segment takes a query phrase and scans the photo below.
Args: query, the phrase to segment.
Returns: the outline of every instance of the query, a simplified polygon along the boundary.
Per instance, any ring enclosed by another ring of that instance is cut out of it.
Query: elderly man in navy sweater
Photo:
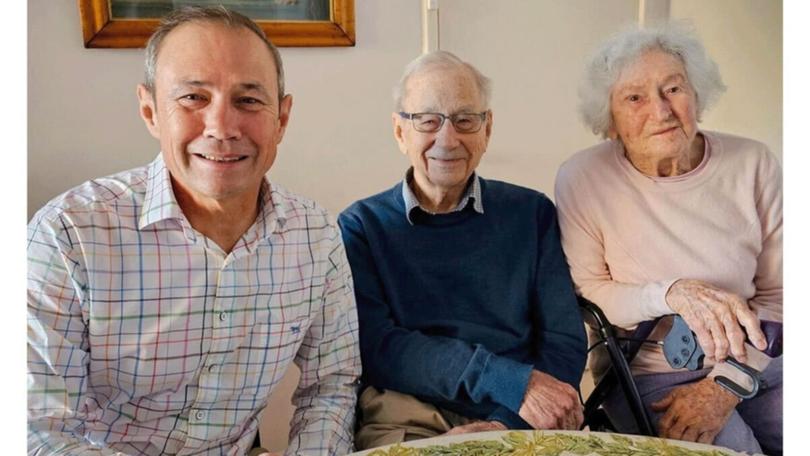
[[[576,429],[583,421],[577,390],[585,366],[587,342],[568,269],[560,244],[555,208],[548,198],[537,191],[479,177],[475,171],[491,136],[493,115],[489,107],[490,81],[475,68],[448,52],[438,51],[417,58],[407,66],[395,92],[394,135],[403,154],[407,155],[412,165],[402,182],[383,192],[352,204],[338,219],[353,274],[359,318],[364,390],[359,401],[360,414],[356,442],[359,449],[442,434],[519,428]]]

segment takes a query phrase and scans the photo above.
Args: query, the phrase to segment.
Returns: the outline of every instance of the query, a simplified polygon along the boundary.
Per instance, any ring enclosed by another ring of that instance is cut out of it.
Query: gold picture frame
[[[273,20],[255,19],[273,43],[280,47],[310,47],[355,46],[354,0],[329,0],[329,20]],[[134,17],[120,18],[113,17],[111,0],[78,0],[85,48],[142,48],[159,23],[159,19]],[[232,4],[240,4],[239,0],[217,1],[227,7]],[[270,0],[264,0],[269,6],[274,2]],[[130,0],[129,3],[137,3],[137,0]]]

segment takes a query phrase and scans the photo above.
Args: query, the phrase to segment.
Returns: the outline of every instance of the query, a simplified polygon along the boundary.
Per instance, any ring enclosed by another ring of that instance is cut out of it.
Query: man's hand
[[[767,345],[765,337],[760,328],[760,322],[745,300],[735,294],[722,290],[702,281],[682,279],[677,281],[671,286],[666,295],[666,302],[674,312],[681,315],[691,330],[695,333],[702,348],[708,358],[723,361],[729,354],[729,348],[734,358],[741,362],[746,362],[745,343],[746,338],[741,326],[745,328],[749,338],[758,349],[764,350]]]
[[[500,431],[509,429],[505,425],[497,421],[476,421],[463,425],[454,427],[443,435],[453,435],[478,432],[491,431]]]
[[[583,420],[583,414],[577,391],[567,383],[562,382],[547,374],[536,370],[532,370],[528,385],[519,412],[519,416],[536,429],[559,429],[578,430]]]
[[[735,396],[718,385],[711,379],[705,378],[698,382],[674,388],[665,398],[650,405],[655,412],[666,412],[659,421],[659,437],[712,444],[716,436],[725,425],[734,409],[740,400]]]

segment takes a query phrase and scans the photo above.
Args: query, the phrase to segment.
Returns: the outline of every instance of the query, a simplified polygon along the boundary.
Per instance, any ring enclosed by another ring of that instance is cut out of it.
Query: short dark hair
[[[170,32],[182,24],[200,22],[210,22],[225,25],[232,28],[238,28],[243,27],[251,31],[261,39],[267,46],[274,60],[276,71],[279,102],[284,96],[284,73],[282,60],[279,52],[259,26],[249,18],[237,12],[232,11],[219,5],[209,7],[187,6],[174,10],[162,18],[161,22],[150,38],[146,46],[145,57],[145,85],[150,92],[154,93],[156,67],[158,55],[162,42]]]

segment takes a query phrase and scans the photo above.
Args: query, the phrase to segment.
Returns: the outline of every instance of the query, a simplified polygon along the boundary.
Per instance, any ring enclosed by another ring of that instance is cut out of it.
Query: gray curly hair
[[[613,123],[610,107],[611,92],[622,70],[632,63],[644,52],[653,49],[661,50],[677,57],[683,62],[688,81],[695,92],[697,101],[697,118],[699,122],[703,111],[715,102],[726,89],[721,77],[717,64],[708,56],[692,25],[687,22],[677,21],[650,28],[640,28],[636,26],[626,29],[611,37],[599,47],[587,63],[584,76],[579,88],[579,112],[584,123],[596,134],[607,138]]]
[[[229,10],[219,5],[210,7],[187,6],[174,10],[165,16],[148,41],[145,52],[145,79],[144,84],[150,92],[154,93],[156,66],[158,56],[162,42],[171,31],[183,24],[195,22],[210,22],[224,25],[235,29],[243,27],[249,30],[259,37],[266,45],[274,60],[276,71],[278,90],[278,99],[281,100],[284,96],[285,92],[284,73],[282,60],[278,50],[267,37],[262,29],[251,19],[239,13]]]
[[[492,84],[490,79],[482,74],[479,70],[469,63],[462,60],[455,55],[447,51],[437,50],[422,55],[413,60],[406,66],[398,83],[394,88],[393,93],[393,97],[396,111],[400,111],[403,109],[402,102],[406,95],[406,89],[409,78],[413,75],[424,69],[433,67],[446,68],[462,68],[470,72],[476,82],[477,88],[484,104],[484,109],[489,109],[492,89]]]

